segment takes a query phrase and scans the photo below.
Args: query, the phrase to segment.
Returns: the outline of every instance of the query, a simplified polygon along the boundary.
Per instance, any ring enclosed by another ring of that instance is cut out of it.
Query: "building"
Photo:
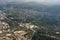
[[[38,26],[30,24],[31,23],[20,23],[19,26],[22,27],[26,27],[28,29],[38,28]]]

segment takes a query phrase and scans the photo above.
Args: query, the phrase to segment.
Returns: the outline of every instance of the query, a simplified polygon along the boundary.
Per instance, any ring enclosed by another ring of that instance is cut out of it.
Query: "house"
[[[6,36],[13,36],[10,34],[6,34]]]
[[[4,32],[0,31],[0,35],[1,34]]]
[[[22,36],[25,36],[23,35],[27,34],[27,32],[20,30],[22,31],[15,31],[14,34],[18,34]]]

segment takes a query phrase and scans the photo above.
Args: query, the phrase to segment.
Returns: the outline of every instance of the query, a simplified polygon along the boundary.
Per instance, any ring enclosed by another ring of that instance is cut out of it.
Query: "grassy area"
[[[50,37],[49,37],[42,35],[38,35],[40,36],[35,36],[31,39],[34,40],[58,40],[58,39]]]

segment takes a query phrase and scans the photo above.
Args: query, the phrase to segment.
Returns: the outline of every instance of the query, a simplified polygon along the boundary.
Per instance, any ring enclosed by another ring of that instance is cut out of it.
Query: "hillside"
[[[25,3],[17,3],[13,2],[15,3],[12,2],[11,3],[1,4],[0,5],[0,10],[2,11],[1,15],[3,13],[7,14],[4,16],[6,17],[4,20],[0,20],[5,22],[11,27],[9,28],[11,32],[14,31],[12,32],[18,31],[18,33],[22,30],[23,31],[25,32],[23,33],[28,32],[28,35],[26,34],[28,37],[29,35],[29,39],[32,35],[32,40],[35,40],[33,39],[37,36],[38,40],[40,40],[39,37],[41,37],[42,39],[43,40],[46,38],[45,37],[47,38],[45,39],[51,40],[49,39],[54,40],[52,39],[56,40],[54,39],[59,37],[55,35],[56,33],[56,31],[60,31],[59,27],[60,29],[59,25],[60,27],[60,13],[59,9],[60,11],[60,6],[53,5],[52,7],[52,5],[48,6],[50,5],[45,5],[33,2]],[[25,28],[28,26],[29,28],[31,25],[31,23],[34,27],[33,29],[32,29],[27,28],[29,29]],[[38,28],[39,29],[35,28],[36,25]],[[19,26],[20,24],[24,27]],[[19,37],[21,36],[17,35],[15,35]],[[34,33],[36,30],[36,34]],[[44,39],[42,38],[43,37],[44,37]],[[57,9],[58,9],[58,10],[57,11]],[[27,26],[26,25],[27,23]],[[58,28],[58,29],[57,30],[57,28]],[[10,32],[9,31],[9,33],[10,33]],[[39,35],[37,35],[37,34],[38,34]],[[42,33],[42,36],[41,35]],[[48,37],[48,35],[49,35],[49,36]],[[51,38],[51,36],[52,36],[52,37]],[[23,38],[24,38],[24,37],[23,36]],[[37,40],[37,39],[36,38],[36,40]]]
[[[58,13],[60,13],[59,9],[60,11],[60,6],[58,5],[52,5],[54,6],[50,5],[52,6],[46,5],[45,5],[33,2],[23,3],[19,4],[21,3],[15,3],[11,2],[13,3],[9,3],[1,5],[0,4],[0,9],[4,11],[7,10],[14,9],[18,9],[20,11],[22,9],[24,12],[25,10],[29,16],[30,13],[28,13],[29,12],[31,12],[31,17],[32,16],[32,12],[34,16],[37,16],[34,18],[38,18],[39,19],[41,17],[45,18],[47,20],[48,19],[52,21],[55,20],[59,26],[60,20],[59,22],[60,18],[60,15],[59,17],[60,14]],[[59,10],[57,10],[57,9],[58,9]],[[8,12],[7,11],[7,13],[8,13]],[[16,13],[17,13],[17,12],[16,11]],[[22,13],[20,13],[20,14],[21,14]]]

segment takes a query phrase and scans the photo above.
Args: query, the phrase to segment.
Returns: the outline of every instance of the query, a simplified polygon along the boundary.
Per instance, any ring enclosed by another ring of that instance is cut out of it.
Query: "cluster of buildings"
[[[5,20],[6,16],[6,14],[1,11],[0,12],[0,33],[4,32],[2,33],[7,32],[9,32],[10,31],[9,26],[9,24],[1,20]]]
[[[8,24],[5,22],[1,22],[0,20],[0,33],[4,32],[2,33],[9,32],[10,32],[10,28]]]
[[[23,40],[21,39],[25,40],[29,40],[25,37],[23,36],[28,34],[26,33],[28,32],[21,30],[17,31],[13,31],[13,34],[8,32],[12,32],[11,31],[10,27],[8,23],[1,20],[5,20],[6,16],[6,14],[0,11],[0,34],[5,34],[2,38],[7,40]],[[36,28],[37,30],[38,26],[34,25],[33,25],[30,23],[19,23],[19,27],[23,27],[24,29],[24,27],[28,29],[32,29],[30,30],[35,31]],[[0,38],[0,39],[1,39],[1,38]]]

